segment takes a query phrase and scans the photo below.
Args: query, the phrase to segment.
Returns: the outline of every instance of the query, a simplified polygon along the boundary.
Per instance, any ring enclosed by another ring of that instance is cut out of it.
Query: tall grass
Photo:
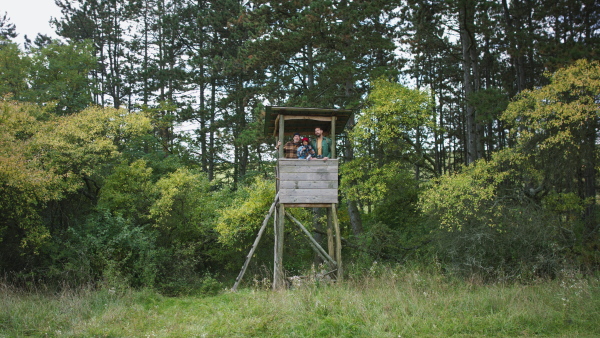
[[[164,297],[151,290],[72,290],[54,294],[42,293],[25,293],[3,286],[0,298],[0,336],[5,336],[148,337],[254,337],[259,336],[344,337],[497,336],[600,336],[600,284],[597,277],[582,277],[571,271],[564,271],[560,277],[551,281],[537,281],[527,284],[484,284],[474,280],[466,281],[445,276],[441,273],[412,268],[374,266],[362,274],[355,273],[340,283],[332,284],[312,279],[285,291],[275,292],[261,288],[261,283],[242,289],[237,293],[225,291],[216,296],[191,296],[172,298]]]

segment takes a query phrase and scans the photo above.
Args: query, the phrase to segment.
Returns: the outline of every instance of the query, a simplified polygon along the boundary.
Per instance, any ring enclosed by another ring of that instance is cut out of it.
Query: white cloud
[[[54,38],[58,38],[49,22],[52,17],[57,18],[62,17],[60,10],[53,0],[0,0],[0,15],[3,16],[5,11],[11,23],[15,24],[18,35],[14,41],[22,45],[24,42],[25,35],[32,40],[40,33],[50,36]]]

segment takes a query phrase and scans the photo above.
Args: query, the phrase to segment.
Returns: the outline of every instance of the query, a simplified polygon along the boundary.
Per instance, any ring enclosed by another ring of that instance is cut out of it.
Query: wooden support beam
[[[336,129],[335,131],[336,116],[332,116],[331,119],[331,129],[330,136],[332,143],[331,148],[331,159],[336,158]]]
[[[279,141],[280,145],[279,150],[279,157],[280,159],[284,158],[284,132],[285,134],[284,125],[284,120],[285,119],[281,118],[279,120]]]
[[[309,243],[311,247],[324,262],[327,262],[330,267],[334,269],[334,271],[337,271],[337,269],[335,269],[335,267],[323,254],[315,245],[312,241],[309,240]]]
[[[281,182],[281,188],[286,189],[338,189],[338,180],[324,181],[314,181],[290,180],[286,180]],[[329,205],[325,206],[329,208]]]
[[[289,115],[284,115],[284,119],[287,120],[307,120],[322,121],[327,122],[332,120],[332,117],[322,116],[307,116]]]
[[[273,222],[274,228],[274,271],[273,280],[274,282],[277,276],[277,268],[278,260],[277,256],[278,238],[277,234],[278,228],[279,220],[281,216],[280,212],[280,208],[281,204],[280,204],[276,206],[274,213],[274,224]]]
[[[275,127],[273,131],[273,136],[276,136],[278,130],[279,120],[281,115],[277,115],[276,119],[275,120]]]
[[[316,180],[323,181],[334,181],[338,179],[338,172],[330,172],[298,173],[291,173],[287,172],[282,168],[280,168],[280,175],[279,177],[280,181],[298,180],[299,181],[312,181]],[[298,161],[303,161],[302,159]]]
[[[333,220],[334,227],[336,240],[335,246],[336,250],[336,261],[338,270],[337,273],[337,279],[339,282],[342,278],[342,274],[343,270],[342,269],[341,246],[341,236],[339,222],[337,215],[337,211],[336,204],[331,204],[331,212]]]
[[[237,291],[237,288],[243,277],[254,253],[263,234],[266,228],[268,221],[275,210],[276,205],[278,201],[279,196],[278,193],[275,197],[274,201],[269,210],[264,220],[256,238],[250,251],[246,258],[246,260],[238,276],[232,289],[233,292]]]
[[[285,203],[285,207],[288,208],[330,208],[331,204],[329,203]]]
[[[333,226],[332,213],[331,215],[332,209],[328,207],[327,212],[327,236],[328,248],[328,252],[331,257],[335,259],[336,258],[335,253],[335,247],[333,231]]]
[[[333,269],[337,266],[337,265],[336,261],[328,255],[318,242],[316,242],[310,233],[304,226],[304,225],[295,218],[288,212],[286,210],[285,215],[289,218],[301,228],[301,229],[307,236],[313,245],[317,248],[324,259],[329,262]]]
[[[279,202],[278,209],[277,221],[275,223],[275,237],[274,260],[274,268],[273,289],[276,290],[284,289],[285,287],[283,265],[282,261],[283,257],[284,227],[285,215],[285,208],[283,204]]]

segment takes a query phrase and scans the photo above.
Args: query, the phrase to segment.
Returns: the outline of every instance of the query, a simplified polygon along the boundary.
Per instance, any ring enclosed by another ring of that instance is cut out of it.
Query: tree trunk
[[[475,65],[477,61],[474,57],[475,42],[473,29],[474,11],[472,2],[467,0],[460,3],[459,8],[460,32],[462,50],[463,84],[465,100],[465,140],[466,162],[467,165],[472,163],[479,158],[479,150],[480,144],[478,132],[480,128],[477,124],[475,108],[469,103],[469,98],[475,90],[475,81],[474,83],[476,69]]]
[[[216,77],[216,73],[213,68],[211,71],[212,74],[211,79],[211,91],[210,114],[209,139],[209,147],[208,174],[208,178],[211,182],[214,178],[214,172],[216,156],[215,141],[215,130],[216,132],[215,124],[216,102],[216,90],[217,84]]]
[[[352,231],[355,236],[359,236],[363,231],[362,221],[359,209],[357,204],[355,200],[346,199],[346,202],[350,219],[350,223]],[[354,157],[354,153],[351,145],[349,141],[345,141],[345,157],[347,162],[351,161]],[[348,132],[352,129],[355,123],[353,115],[348,121],[347,126]]]

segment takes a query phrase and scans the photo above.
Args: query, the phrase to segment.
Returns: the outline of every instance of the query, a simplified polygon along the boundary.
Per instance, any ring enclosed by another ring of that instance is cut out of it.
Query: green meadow
[[[61,337],[371,337],[422,337],[445,336],[468,337],[490,336],[495,337],[533,336],[558,337],[600,337],[600,285],[598,277],[584,277],[572,271],[564,271],[555,280],[541,280],[527,283],[487,284],[475,279],[468,280],[452,278],[437,272],[429,272],[418,269],[379,267],[375,266],[367,272],[337,283],[329,283],[308,278],[284,291],[271,291],[268,284],[250,280],[236,293],[229,291],[225,285],[216,295],[198,294],[168,298],[152,290],[114,289],[70,289],[57,292],[42,290],[25,292],[3,285],[0,300],[0,337],[40,336]]]

